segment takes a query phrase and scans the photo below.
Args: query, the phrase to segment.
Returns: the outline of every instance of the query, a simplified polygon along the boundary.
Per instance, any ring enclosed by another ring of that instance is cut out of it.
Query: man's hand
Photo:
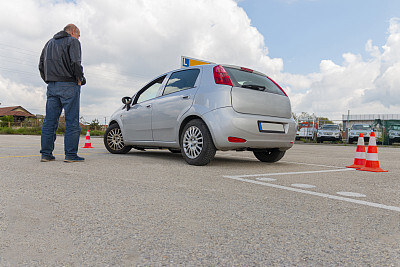
[[[80,86],[81,86],[81,80],[78,78],[77,84]]]

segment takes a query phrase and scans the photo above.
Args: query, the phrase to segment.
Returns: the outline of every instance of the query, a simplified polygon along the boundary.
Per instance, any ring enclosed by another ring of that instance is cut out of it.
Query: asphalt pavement
[[[40,136],[0,135],[0,266],[106,266],[110,265],[129,266],[345,266],[400,266],[400,146],[378,146],[379,165],[388,173],[365,172],[344,168],[353,163],[357,145],[313,144],[296,143],[280,161],[272,164],[259,162],[250,152],[217,152],[216,158],[207,166],[198,167],[186,164],[181,155],[164,150],[133,151],[124,155],[114,155],[107,152],[101,138],[91,137],[92,148],[80,149],[79,154],[87,159],[82,163],[65,163],[63,153],[63,136],[57,137],[55,153],[56,161],[40,163]],[[81,138],[80,148],[85,143],[85,137]]]

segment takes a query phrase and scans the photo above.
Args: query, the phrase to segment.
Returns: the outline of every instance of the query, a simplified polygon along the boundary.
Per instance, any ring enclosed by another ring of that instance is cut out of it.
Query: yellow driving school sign
[[[213,62],[210,62],[202,60],[191,58],[183,56],[181,56],[181,67],[189,67],[198,65],[213,64]]]

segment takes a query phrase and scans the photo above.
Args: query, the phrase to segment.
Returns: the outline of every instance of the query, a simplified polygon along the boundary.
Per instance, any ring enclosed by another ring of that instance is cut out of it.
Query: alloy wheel
[[[111,130],[110,130],[107,136],[107,142],[110,148],[111,148],[114,150],[120,150],[124,148],[124,143],[121,130],[119,129],[121,128],[115,128]]]
[[[203,149],[203,135],[201,131],[198,127],[194,126],[190,126],[186,131],[183,137],[183,146],[184,152],[188,158],[193,159],[197,158],[199,156]]]

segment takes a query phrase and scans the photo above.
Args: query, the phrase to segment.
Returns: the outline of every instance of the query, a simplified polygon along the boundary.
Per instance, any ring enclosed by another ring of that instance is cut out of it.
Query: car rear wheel
[[[118,124],[111,124],[107,129],[104,135],[104,143],[106,148],[110,153],[117,154],[123,154],[127,153],[131,150],[132,146],[125,146],[121,130]]]
[[[281,151],[277,149],[272,149],[274,150],[260,151],[253,151],[253,153],[256,158],[262,162],[276,162],[280,160],[284,156],[286,151]]]
[[[206,125],[201,119],[195,119],[188,122],[185,126],[182,132],[181,137],[181,152],[186,162],[191,165],[202,166],[207,164],[214,158],[216,151],[211,135]]]

